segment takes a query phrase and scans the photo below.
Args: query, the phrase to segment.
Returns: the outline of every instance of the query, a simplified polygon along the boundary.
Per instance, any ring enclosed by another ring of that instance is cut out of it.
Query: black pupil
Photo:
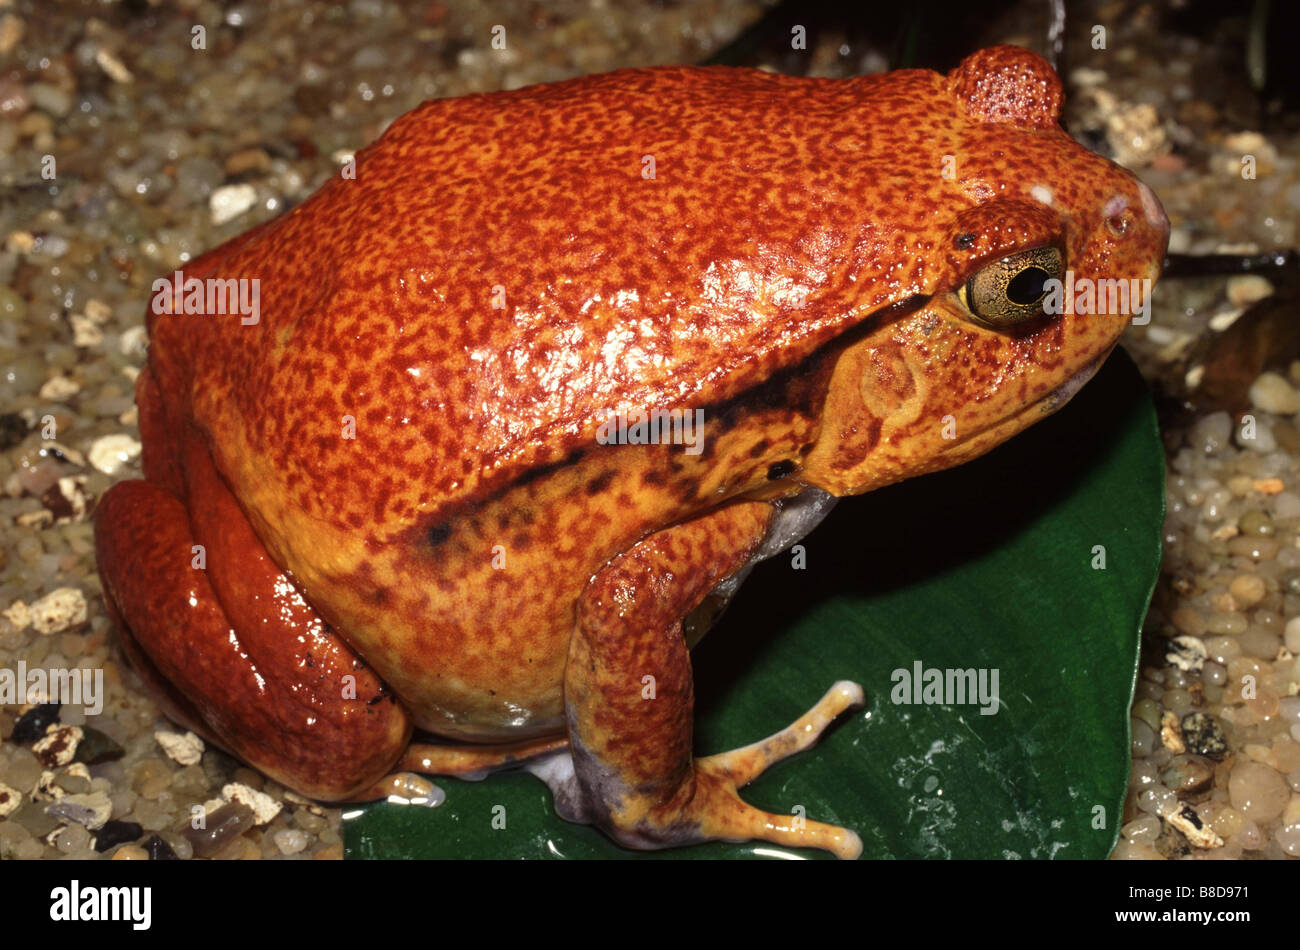
[[[1019,272],[1007,285],[1006,296],[1015,305],[1030,305],[1035,303],[1045,294],[1045,283],[1049,278],[1049,274],[1041,268],[1034,266],[1030,266]]]

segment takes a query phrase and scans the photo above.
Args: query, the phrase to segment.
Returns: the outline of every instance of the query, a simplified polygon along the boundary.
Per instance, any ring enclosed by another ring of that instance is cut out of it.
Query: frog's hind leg
[[[692,756],[693,689],[689,654],[682,635],[682,620],[720,580],[740,568],[763,540],[771,517],[770,505],[743,502],[654,534],[615,559],[593,577],[581,599],[565,675],[565,697],[573,764],[553,761],[535,771],[555,790],[557,810],[566,819],[597,824],[625,847],[656,848],[710,840],[764,840],[788,846],[822,848],[846,859],[858,856],[862,843],[854,832],[791,815],[770,814],[745,803],[736,791],[773,763],[811,745],[837,716],[862,702],[862,690],[853,683],[837,683],[813,709],[788,728],[763,741],[726,753],[697,759]]]
[[[281,783],[311,797],[332,801],[346,798],[390,771],[408,742],[412,725],[382,683],[299,596],[289,579],[272,564],[210,462],[191,458],[187,473],[194,503],[189,511],[177,498],[148,481],[125,481],[114,486],[101,499],[96,516],[96,551],[110,612],[120,622],[123,644],[143,679],[168,714]]]

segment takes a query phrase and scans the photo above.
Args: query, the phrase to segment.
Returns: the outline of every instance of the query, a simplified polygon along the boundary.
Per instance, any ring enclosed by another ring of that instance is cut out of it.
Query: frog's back
[[[733,396],[803,357],[862,316],[919,289],[923,266],[878,253],[898,239],[887,184],[916,176],[909,147],[927,123],[944,131],[934,97],[948,95],[940,75],[921,71],[840,81],[798,79],[747,70],[669,68],[625,71],[504,93],[429,102],[396,121],[378,142],[358,154],[355,179],[338,177],[288,214],[197,260],[185,273],[260,280],[260,323],[247,327],[228,317],[174,325],[172,343],[202,355],[190,372],[194,419],[212,435],[220,469],[243,488],[283,494],[286,506],[344,529],[400,529],[592,445],[596,428],[609,412],[642,408],[694,408]],[[897,199],[923,215],[926,209],[900,191]],[[866,130],[866,115],[893,117]],[[155,338],[170,331],[155,320]]]

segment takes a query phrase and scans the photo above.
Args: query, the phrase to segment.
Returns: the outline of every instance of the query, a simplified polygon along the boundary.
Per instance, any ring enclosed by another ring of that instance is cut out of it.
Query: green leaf
[[[1065,409],[974,463],[843,502],[805,542],[807,569],[795,570],[788,552],[760,566],[741,589],[727,615],[696,649],[696,753],[709,754],[749,743],[793,722],[837,679],[854,679],[866,688],[868,707],[847,717],[814,748],[775,766],[742,792],[748,802],[786,815],[801,805],[807,818],[855,828],[868,858],[1105,858],[1115,844],[1129,768],[1128,714],[1136,672],[1139,632],[1161,559],[1164,463],[1151,401],[1132,361],[1121,350]],[[592,828],[568,824],[553,814],[549,791],[530,774],[500,773],[477,783],[439,778],[448,798],[439,808],[379,804],[355,810],[344,827],[349,857],[632,857]],[[911,670],[918,661],[926,668],[997,670],[1000,701],[990,716],[975,705],[894,704],[892,671]],[[711,844],[639,855],[659,858],[823,857],[761,843]],[[494,806],[504,806],[505,829],[493,829]],[[1093,568],[1097,545],[1105,549],[1105,569]]]

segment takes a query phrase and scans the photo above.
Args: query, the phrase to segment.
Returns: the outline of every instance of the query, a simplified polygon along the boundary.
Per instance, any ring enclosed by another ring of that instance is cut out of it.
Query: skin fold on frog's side
[[[761,840],[855,857],[862,847],[853,831],[752,808],[736,792],[776,761],[810,745],[839,714],[864,702],[861,687],[841,681],[788,730],[740,750],[694,758],[691,646],[755,561],[781,551],[813,527],[835,499],[974,459],[1064,404],[1114,348],[1128,315],[1044,312],[1045,280],[1155,279],[1169,229],[1155,196],[1126,171],[1074,143],[1059,125],[1061,83],[1035,53],[1005,45],[974,53],[948,76],[918,69],[842,80],[803,79],[733,68],[641,68],[501,93],[424,103],[356,156],[355,177],[338,176],[289,213],[237,237],[184,267],[184,281],[256,280],[261,308],[255,323],[210,306],[150,308],[150,356],[137,384],[145,479],[114,485],[97,510],[96,545],[106,601],[133,665],[168,715],[287,786],[324,801],[366,800],[421,786],[412,772],[463,775],[526,762],[552,786],[560,815],[596,825],[625,847],[652,848],[709,840]],[[694,445],[608,440],[610,418],[660,410],[703,420]],[[415,728],[455,744],[412,743]]]

